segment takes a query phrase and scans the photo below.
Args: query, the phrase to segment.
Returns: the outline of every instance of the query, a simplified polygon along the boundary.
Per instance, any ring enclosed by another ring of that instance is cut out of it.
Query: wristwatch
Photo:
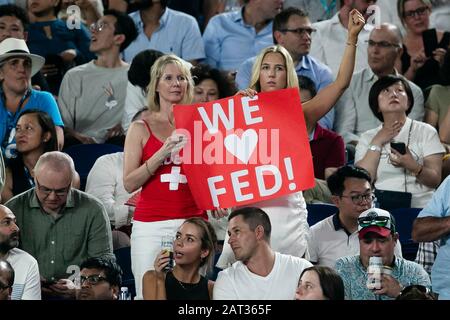
[[[381,147],[377,145],[372,145],[374,144],[370,145],[368,150],[373,151],[377,151],[381,153],[382,151]]]

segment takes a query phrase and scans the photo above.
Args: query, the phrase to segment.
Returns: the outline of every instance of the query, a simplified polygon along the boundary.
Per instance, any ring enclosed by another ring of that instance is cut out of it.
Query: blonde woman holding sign
[[[273,232],[271,238],[271,244],[274,251],[301,257],[309,258],[307,247],[307,240],[309,232],[306,205],[301,191],[289,195],[252,204],[261,208],[268,213],[273,227]],[[349,85],[354,68],[357,38],[365,23],[364,18],[357,10],[353,10],[350,14],[351,19],[349,19],[347,44],[336,80],[318,93],[315,97],[302,105],[307,127],[313,127],[318,120],[328,112]],[[237,94],[253,96],[259,92],[267,92],[287,88],[298,88],[298,80],[292,59],[288,51],[279,45],[275,45],[264,49],[258,56],[253,67],[250,88],[241,91]],[[223,269],[235,262],[233,253],[225,238],[225,245],[217,266]],[[218,209],[216,217],[221,217],[225,212]]]
[[[197,208],[187,183],[186,178],[180,164],[170,156],[183,148],[184,142],[180,135],[171,135],[175,129],[173,110],[173,104],[188,104],[192,102],[194,84],[191,75],[188,64],[175,55],[164,55],[156,60],[151,70],[150,82],[148,88],[148,104],[150,113],[140,120],[133,122],[130,126],[126,137],[124,153],[124,188],[131,193],[142,187],[141,195],[136,207],[131,238],[131,255],[132,269],[135,279],[137,299],[142,299],[142,277],[147,270],[154,269],[153,263],[161,248],[161,238],[166,235],[174,235],[179,227],[187,218],[200,217],[207,219],[206,212]]]

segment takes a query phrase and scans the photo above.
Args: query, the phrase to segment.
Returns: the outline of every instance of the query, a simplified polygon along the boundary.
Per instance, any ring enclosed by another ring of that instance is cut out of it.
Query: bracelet
[[[423,169],[423,165],[419,164],[419,166],[418,170],[417,170],[414,172],[413,173],[414,176],[417,177],[420,175]]]
[[[352,46],[357,47],[358,46],[357,43],[352,43],[347,41],[346,44]]]
[[[150,177],[151,176],[154,174],[150,171],[150,170],[148,166],[148,161],[145,161],[145,166],[147,171]]]
[[[450,153],[449,153],[445,155],[444,155],[442,159],[442,161],[445,161],[450,158]]]

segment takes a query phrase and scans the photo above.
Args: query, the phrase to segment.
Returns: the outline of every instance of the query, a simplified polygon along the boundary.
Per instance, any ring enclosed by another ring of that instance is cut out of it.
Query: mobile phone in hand
[[[405,143],[401,142],[391,142],[390,145],[391,149],[393,149],[397,151],[398,152],[403,155],[406,154],[406,147]]]
[[[422,36],[424,45],[424,49],[426,57],[432,57],[433,53],[433,51],[437,49],[438,48],[438,44],[437,35],[436,29],[432,28],[434,29],[429,29],[422,32]]]

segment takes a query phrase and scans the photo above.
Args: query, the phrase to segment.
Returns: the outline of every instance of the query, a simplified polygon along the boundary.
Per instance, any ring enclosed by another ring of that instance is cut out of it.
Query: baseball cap
[[[358,220],[358,224],[359,238],[362,239],[367,232],[372,232],[384,237],[388,236],[395,233],[395,220],[391,214],[387,211],[382,209],[376,208],[371,208],[359,214]]]

